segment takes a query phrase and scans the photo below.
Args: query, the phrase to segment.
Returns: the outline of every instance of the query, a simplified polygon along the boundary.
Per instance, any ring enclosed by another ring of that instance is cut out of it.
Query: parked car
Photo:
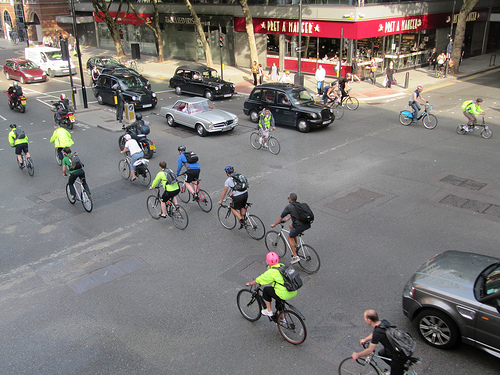
[[[256,124],[259,120],[259,113],[265,108],[269,108],[273,115],[277,125],[290,126],[294,127],[301,132],[307,132],[314,128],[326,127],[334,121],[335,117],[327,107],[317,103],[311,95],[305,88],[286,83],[272,83],[257,86],[253,89],[248,99],[245,101],[243,110],[246,116],[250,116],[250,120]]]
[[[413,321],[419,334],[426,343],[432,346],[443,349],[452,347],[461,341],[476,347],[500,358],[500,259],[492,257],[468,252],[452,251],[446,251],[431,258],[420,267],[404,287],[402,304],[404,314]]]
[[[229,112],[217,109],[215,107],[211,101],[205,98],[186,98],[188,99],[178,100],[173,106],[161,107],[160,116],[165,116],[169,126],[173,127],[179,124],[187,126],[196,129],[197,133],[202,137],[208,135],[206,133],[232,131],[238,124],[238,120],[237,116]]]
[[[37,65],[33,62],[29,60],[21,58],[13,58],[11,59],[7,59],[4,65],[3,69],[5,76],[7,80],[16,80],[21,82],[22,84],[27,83],[39,82],[43,82],[47,80],[47,76],[45,72]]]
[[[95,65],[101,73],[105,69],[126,68],[126,66],[122,64],[115,58],[110,56],[100,56],[98,57],[90,57],[87,61],[87,73],[91,76],[91,71]]]
[[[112,72],[108,73],[102,73],[99,77],[93,89],[94,94],[99,104],[106,104],[115,105],[116,90],[113,88],[115,84],[120,84],[124,98],[127,103],[133,103],[136,109],[145,108],[154,108],[157,104],[157,98],[156,93],[145,87],[144,82],[139,76],[125,72]]]
[[[178,66],[174,75],[170,80],[170,87],[175,89],[175,90],[178,95],[185,94],[191,94],[205,97],[210,100],[223,97],[225,98],[230,97],[234,94],[235,88],[235,84],[222,80],[218,75],[217,70],[208,67],[204,65],[187,65],[185,66]]]

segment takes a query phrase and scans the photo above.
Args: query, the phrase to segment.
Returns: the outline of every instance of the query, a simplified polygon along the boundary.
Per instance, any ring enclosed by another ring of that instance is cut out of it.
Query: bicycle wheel
[[[30,176],[33,176],[34,174],[34,165],[32,160],[31,157],[30,158],[26,158],[26,167]]]
[[[307,331],[304,323],[302,319],[298,314],[293,311],[289,310],[283,310],[278,316],[277,323],[280,334],[289,342],[295,345],[298,345],[305,341],[307,335]]]
[[[464,125],[458,125],[457,128],[457,133],[461,135],[465,134],[467,132],[464,127],[466,126]]]
[[[261,313],[262,307],[259,300],[255,296],[249,289],[243,289],[238,292],[237,297],[237,305],[240,312],[244,318],[250,321],[256,321],[261,317]]]
[[[171,216],[175,226],[179,229],[183,230],[184,229],[188,226],[189,221],[187,213],[184,208],[178,205],[171,209],[173,210],[172,211]]]
[[[147,198],[147,208],[150,215],[155,219],[159,219],[161,214],[161,203],[157,196],[151,195]]]
[[[220,206],[218,210],[218,217],[220,222],[225,228],[230,230],[234,228],[236,225],[237,220],[231,210],[228,206]]]
[[[128,162],[126,159],[122,159],[119,163],[118,168],[123,179],[129,179],[130,175],[130,167]]]
[[[349,110],[356,110],[359,106],[359,102],[357,98],[353,97],[349,97],[345,99],[344,102]]]
[[[342,118],[344,114],[344,110],[343,106],[337,105],[333,106],[332,105],[331,111],[332,111],[334,115],[336,120],[338,120]]]
[[[76,196],[73,196],[73,199],[71,194],[70,191],[70,186],[68,182],[66,186],[66,191],[67,197],[69,201],[71,204],[75,204],[76,200]]]
[[[187,203],[189,202],[190,198],[190,193],[187,188],[184,181],[182,181],[178,183],[180,188],[180,191],[178,195],[182,202]]]
[[[409,126],[412,122],[412,117],[411,117],[408,115],[401,113],[399,117],[399,120],[401,124],[405,126]]]
[[[371,363],[367,363],[363,359],[359,359],[353,362],[351,357],[348,357],[341,362],[338,369],[339,375],[380,375],[376,367]]]
[[[138,72],[138,73],[142,73],[143,71],[143,67],[134,60],[133,59],[133,64],[134,68],[132,68]]]
[[[250,136],[250,142],[251,144],[254,149],[259,149],[263,146],[262,145],[260,142],[260,134],[257,132],[252,132]]]
[[[248,215],[248,218],[246,219],[245,226],[247,232],[250,236],[251,237],[256,240],[259,240],[263,238],[265,234],[265,228],[263,223],[260,218],[254,215]]]
[[[138,172],[137,177],[140,183],[144,186],[149,186],[149,185],[151,181],[151,174],[149,170],[150,169],[146,169],[144,173],[144,174],[139,173]]]
[[[431,114],[427,114],[422,120],[422,122],[425,128],[430,129],[430,130],[435,128],[437,125],[438,122],[437,117]]]
[[[491,138],[493,134],[491,129],[490,128],[486,126],[481,132],[481,136],[486,139],[487,139]]]
[[[56,161],[60,167],[62,164],[62,159],[59,158],[59,154],[57,148],[55,148],[55,157]]]
[[[272,230],[268,231],[265,237],[265,241],[266,247],[269,252],[275,252],[281,259],[286,253],[286,244],[284,238],[279,234],[281,233],[276,231]]]
[[[314,273],[318,271],[320,267],[320,260],[318,255],[316,251],[309,245],[304,244],[297,249],[297,254],[300,258],[299,265],[306,273],[310,274]]]
[[[212,208],[212,202],[211,198],[208,193],[204,190],[200,189],[198,193],[199,198],[197,202],[202,211],[206,212],[210,212]]]
[[[279,141],[275,138],[273,137],[269,137],[268,142],[268,146],[269,150],[272,154],[277,155],[280,151],[280,145]]]
[[[91,212],[93,208],[93,202],[91,196],[84,188],[81,193],[81,198],[82,204],[84,208],[87,212]]]

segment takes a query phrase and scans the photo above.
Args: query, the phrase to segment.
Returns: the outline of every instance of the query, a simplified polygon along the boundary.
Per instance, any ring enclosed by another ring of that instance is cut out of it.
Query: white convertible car
[[[196,129],[197,133],[202,137],[212,132],[221,132],[233,130],[238,124],[238,119],[236,115],[226,111],[216,109],[211,101],[205,98],[197,98],[193,97],[177,101],[173,106],[165,107],[161,107],[160,116],[165,116],[169,126],[173,127],[177,125],[184,125]]]

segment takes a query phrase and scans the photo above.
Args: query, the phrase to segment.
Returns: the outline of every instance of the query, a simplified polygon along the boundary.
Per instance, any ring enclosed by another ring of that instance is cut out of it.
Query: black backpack
[[[294,202],[294,206],[296,209],[298,217],[296,218],[301,222],[307,224],[312,224],[314,220],[314,215],[312,211],[309,206],[305,203]]]
[[[14,130],[15,139],[17,140],[18,139],[24,139],[26,136],[25,132],[23,130],[16,128]]]
[[[184,154],[186,158],[188,164],[190,164],[197,163],[199,159],[197,155],[192,151],[185,151]]]
[[[165,175],[167,179],[167,183],[168,185],[172,184],[177,181],[177,177],[175,173],[170,169],[169,170],[168,168],[164,170]]]
[[[239,191],[244,191],[248,189],[248,181],[246,177],[242,174],[235,172],[231,174],[231,176],[235,185],[232,190]]]
[[[417,344],[410,334],[392,325],[385,325],[380,327],[385,329],[386,337],[398,355],[403,355],[409,358],[414,352]]]
[[[282,285],[289,291],[295,291],[299,289],[303,284],[299,274],[292,266],[281,265],[278,269],[283,278],[284,284],[277,283]]]
[[[69,161],[70,159],[71,164],[69,167],[70,172],[71,171],[83,168],[83,164],[80,159],[76,152],[73,153],[68,155]]]

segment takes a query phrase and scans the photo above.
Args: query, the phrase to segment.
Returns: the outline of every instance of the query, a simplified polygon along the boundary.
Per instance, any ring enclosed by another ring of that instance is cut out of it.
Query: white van
[[[25,48],[25,58],[32,61],[38,65],[51,77],[65,75],[69,75],[68,60],[63,60],[61,50],[57,48],[38,46]],[[71,63],[71,70],[72,74],[76,74],[76,68],[72,61]]]

